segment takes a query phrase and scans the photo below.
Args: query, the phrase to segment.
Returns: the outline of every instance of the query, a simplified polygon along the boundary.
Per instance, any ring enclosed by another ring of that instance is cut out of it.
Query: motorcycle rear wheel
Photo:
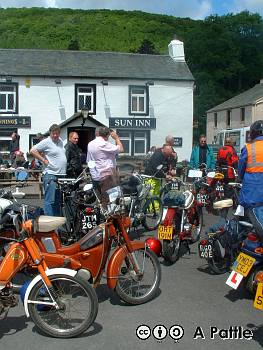
[[[154,230],[157,228],[161,221],[162,217],[163,208],[161,200],[158,196],[155,196],[147,198],[146,202],[143,208],[144,215],[143,224],[146,229],[150,231]]]
[[[165,260],[169,262],[170,263],[174,263],[178,260],[179,256],[180,247],[181,245],[181,241],[178,234],[174,234],[172,240],[163,240],[163,250],[162,254]]]
[[[261,266],[259,266],[253,269],[252,270],[246,278],[245,281],[245,287],[249,293],[253,296],[256,294],[257,287],[256,276],[258,273],[263,271],[263,267]]]
[[[65,308],[57,310],[53,305],[44,305],[43,302],[53,302],[42,279],[33,287],[29,295],[28,301],[29,299],[28,310],[31,318],[40,332],[52,337],[63,338],[69,338],[78,336],[89,328],[96,318],[98,310],[98,301],[96,293],[90,284],[78,277],[73,277],[66,275],[54,275],[49,277],[56,294],[58,295],[59,301]]]
[[[120,268],[120,274],[116,286],[116,292],[121,299],[129,304],[136,305],[142,304],[147,302],[154,298],[158,291],[161,279],[161,270],[160,263],[156,255],[149,249],[139,249],[134,251],[136,259],[142,273],[141,277],[137,276],[133,268],[133,266],[128,255],[124,259]]]

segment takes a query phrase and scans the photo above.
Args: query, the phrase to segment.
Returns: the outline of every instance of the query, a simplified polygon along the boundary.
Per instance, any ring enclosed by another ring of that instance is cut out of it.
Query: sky
[[[152,13],[171,15],[177,17],[189,17],[193,19],[203,19],[212,14],[223,15],[229,13],[238,13],[242,11],[247,10],[252,13],[258,12],[263,18],[263,0],[0,0],[0,7],[4,8],[11,7],[46,7],[61,8],[86,9],[137,10]]]

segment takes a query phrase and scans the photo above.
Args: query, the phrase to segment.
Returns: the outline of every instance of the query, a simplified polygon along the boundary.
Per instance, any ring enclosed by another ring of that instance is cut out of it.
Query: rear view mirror
[[[160,165],[158,165],[156,169],[159,170],[160,170],[164,167],[163,166],[161,163]]]

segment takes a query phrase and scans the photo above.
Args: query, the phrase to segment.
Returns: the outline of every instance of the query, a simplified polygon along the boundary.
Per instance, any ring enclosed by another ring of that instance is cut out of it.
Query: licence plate
[[[97,214],[84,215],[83,213],[82,222],[82,228],[83,230],[88,229],[88,230],[92,229],[92,228],[97,226]]]
[[[172,240],[173,232],[173,226],[169,226],[159,225],[158,230],[158,239],[163,240]]]
[[[245,277],[247,276],[253,265],[256,260],[256,259],[246,254],[242,253],[240,253],[237,258],[233,265],[233,270],[239,273]]]
[[[261,282],[259,282],[257,288],[256,295],[254,301],[254,307],[260,310],[263,310],[263,283]]]
[[[204,244],[199,244],[199,254],[200,258],[202,258],[206,259],[211,258],[213,257],[212,246],[212,245],[208,243],[209,244],[202,245]]]

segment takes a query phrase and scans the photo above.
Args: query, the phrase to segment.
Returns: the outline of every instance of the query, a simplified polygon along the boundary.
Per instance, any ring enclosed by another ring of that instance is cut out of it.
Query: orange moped
[[[23,298],[24,306],[27,317],[31,317],[36,326],[41,332],[53,337],[66,338],[77,336],[89,328],[94,321],[96,317],[98,309],[98,302],[96,294],[91,286],[78,275],[78,272],[68,268],[57,268],[49,269],[44,258],[34,238],[34,232],[38,230],[38,224],[33,226],[32,221],[27,221],[22,224],[18,214],[14,214],[12,217],[16,231],[15,237],[11,238],[11,231],[6,235],[10,237],[0,237],[6,241],[4,255],[0,260],[0,314],[2,319],[7,315],[9,308],[17,305],[18,299],[15,294],[18,292],[17,287],[12,283],[12,279],[22,270],[27,267],[35,271],[35,276],[26,286]]]
[[[140,240],[135,241],[131,241],[126,230],[130,227],[130,219],[125,212],[125,205],[120,203],[115,205],[111,204],[111,210],[107,212],[104,211],[105,222],[89,231],[86,235],[77,242],[69,246],[62,246],[61,242],[55,230],[65,222],[65,218],[60,218],[41,216],[37,220],[39,229],[35,237],[37,243],[49,267],[56,267],[63,266],[77,270],[84,269],[90,274],[86,277],[95,287],[101,282],[101,278],[105,270],[106,273],[107,284],[110,289],[114,289],[122,300],[130,304],[142,304],[152,299],[157,293],[159,287],[161,276],[161,272],[160,263],[156,255],[150,250],[145,242]],[[85,186],[93,187],[91,184]]]

